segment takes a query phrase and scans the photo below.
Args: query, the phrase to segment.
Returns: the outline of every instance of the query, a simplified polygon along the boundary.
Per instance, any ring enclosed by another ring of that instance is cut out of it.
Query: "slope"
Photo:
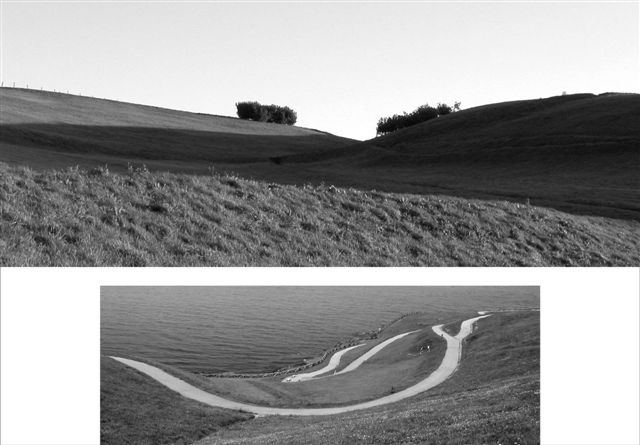
[[[534,203],[571,212],[640,219],[640,94],[581,94],[486,105],[451,114],[380,137],[339,149],[286,156],[273,160],[281,165],[309,170],[312,176],[330,178],[335,184],[416,193],[440,193],[467,197],[508,199],[522,201],[529,199]]]
[[[100,443],[104,445],[154,445],[182,443],[190,443],[221,428],[240,421],[250,419],[251,415],[221,409],[217,409],[183,398],[127,367],[106,357],[101,357],[100,370]]]
[[[92,166],[108,163],[111,168],[125,168],[128,162],[143,162],[155,168],[167,170],[195,170],[204,171],[213,164],[263,162],[269,157],[342,146],[354,141],[311,129],[282,125],[248,121],[235,118],[208,115],[58,93],[0,87],[0,160],[38,168],[65,167],[73,165]]]
[[[414,265],[480,266],[637,265],[640,260],[640,222],[571,215],[538,207],[502,202],[479,201],[437,196],[367,192],[323,186],[286,186],[216,174],[203,176],[139,171],[117,174],[105,169],[37,172],[23,167],[17,168],[0,163],[0,264],[4,266],[195,266],[301,265],[312,266]]]
[[[539,443],[539,414],[540,395],[539,372],[539,313],[535,312],[501,313],[479,321],[479,329],[470,336],[463,346],[461,366],[453,376],[441,385],[421,395],[384,407],[327,417],[264,417],[240,424],[235,428],[222,430],[198,442],[197,445],[223,444],[366,444],[417,443],[460,444]]]

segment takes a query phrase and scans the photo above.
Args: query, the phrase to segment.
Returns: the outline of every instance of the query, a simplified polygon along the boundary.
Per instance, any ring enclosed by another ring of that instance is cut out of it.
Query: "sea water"
[[[539,307],[539,287],[257,287],[137,287],[101,287],[101,354],[128,357],[144,357],[194,372],[266,372],[297,363],[321,353],[324,349],[356,334],[371,330],[406,313],[416,311],[446,313],[498,309]]]

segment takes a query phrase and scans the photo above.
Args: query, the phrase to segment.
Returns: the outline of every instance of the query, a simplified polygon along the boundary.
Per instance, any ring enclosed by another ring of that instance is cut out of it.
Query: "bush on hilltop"
[[[270,105],[262,105],[258,102],[254,101],[248,101],[246,102],[237,102],[236,105],[238,118],[261,122],[267,122],[280,124],[293,125],[297,122],[297,113],[292,109],[286,106]]]
[[[238,117],[242,119],[248,119],[257,121],[261,121],[261,106],[258,102],[252,101],[248,101],[246,102],[240,102],[236,103]]]
[[[406,112],[401,115],[395,114],[393,116],[380,118],[377,125],[377,136],[387,134],[397,130],[430,120],[460,110],[460,102],[455,102],[453,107],[443,103],[439,103],[435,108],[426,104],[419,107],[412,112],[408,114]]]

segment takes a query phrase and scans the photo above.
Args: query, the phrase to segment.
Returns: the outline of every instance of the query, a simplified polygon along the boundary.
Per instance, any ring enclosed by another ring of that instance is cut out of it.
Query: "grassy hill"
[[[42,91],[0,88],[0,160],[37,170],[1,164],[0,265],[240,265],[304,265],[313,266],[414,265],[484,266],[637,265],[640,261],[640,94],[577,95],[488,105],[451,114],[370,141],[358,142],[309,129],[206,115]]]
[[[214,408],[182,397],[136,371],[108,357],[102,357],[100,390],[101,394],[101,445],[141,445],[174,444],[178,443],[189,444],[196,440],[221,428],[239,421],[250,419],[251,415],[232,411]]]
[[[100,99],[31,90],[0,88],[0,161],[42,169],[75,166],[91,167],[108,164],[111,170],[125,171],[129,163],[143,163],[153,171],[207,173],[212,167],[219,171],[234,172],[244,177],[285,184],[332,184],[336,186],[401,193],[436,194],[469,198],[506,200],[554,208],[571,213],[640,220],[640,94],[580,94],[486,105],[451,114],[368,141],[360,142],[309,129],[178,111]]]
[[[640,263],[640,222],[572,215],[553,210],[502,201],[483,201],[428,195],[397,194],[322,186],[291,186],[243,179],[226,175],[193,175],[136,171],[120,174],[101,168],[85,171],[77,169],[37,171],[0,163],[0,265],[7,266],[228,266],[269,265],[328,266],[398,265],[407,266],[483,266],[636,265]]]
[[[91,166],[108,163],[112,169],[125,170],[128,162],[144,162],[151,167],[163,170],[206,171],[212,165],[258,162],[268,162],[268,157],[342,146],[354,141],[318,131],[299,127],[248,121],[229,117],[207,115],[80,96],[23,89],[0,88],[0,160],[38,168],[67,167],[72,165]]]
[[[461,111],[341,149],[329,149],[315,153],[295,154],[276,159],[281,165],[302,166],[318,177],[330,177],[336,184],[414,193],[436,193],[479,198],[495,197],[522,201],[529,199],[535,204],[554,207],[565,211],[625,218],[640,219],[640,94],[578,94],[541,99],[492,104]]]

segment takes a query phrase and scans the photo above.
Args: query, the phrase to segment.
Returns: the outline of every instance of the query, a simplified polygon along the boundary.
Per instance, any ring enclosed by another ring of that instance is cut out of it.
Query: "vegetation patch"
[[[236,103],[237,113],[238,117],[242,119],[249,119],[254,121],[274,123],[290,125],[294,125],[297,120],[297,113],[287,106],[269,105],[262,105],[259,103],[254,101],[252,102],[240,102]]]
[[[401,115],[395,114],[393,116],[380,118],[377,125],[377,135],[384,135],[395,131],[404,128],[434,119],[440,116],[446,115],[460,110],[460,102],[455,102],[453,107],[443,103],[439,103],[436,107],[432,107],[426,104],[419,107],[410,113],[405,112]]]

